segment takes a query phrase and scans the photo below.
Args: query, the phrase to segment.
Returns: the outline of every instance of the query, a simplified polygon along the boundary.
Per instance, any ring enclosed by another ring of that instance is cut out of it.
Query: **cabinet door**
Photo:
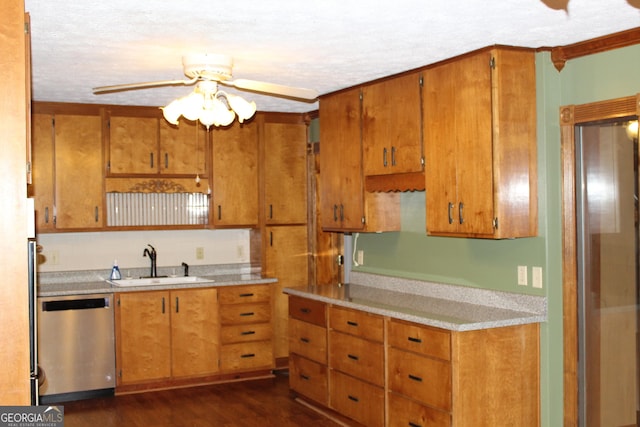
[[[265,123],[263,139],[264,144],[265,214],[265,224],[301,224],[307,222],[307,172],[306,125],[302,123]]]
[[[365,175],[381,175],[422,171],[421,103],[420,94],[420,83],[421,77],[419,73],[412,73],[363,87],[363,166]]]
[[[278,282],[271,285],[272,290],[275,354],[275,358],[288,356],[288,316],[289,312],[287,295],[282,292],[283,288],[304,286],[308,285],[308,265],[307,226],[271,226],[265,228],[267,244],[266,248],[264,272],[267,277],[278,277]]]
[[[169,291],[155,291],[153,292],[136,292],[117,294],[118,303],[116,307],[117,343],[117,366],[119,374],[119,385],[159,379],[169,378],[171,374],[171,348],[170,306]]]
[[[56,218],[56,229],[102,228],[104,224],[104,190],[102,166],[102,123],[101,116],[55,114],[55,173],[56,177],[55,190]]]
[[[158,133],[159,121],[158,117],[140,116],[120,116],[112,114],[109,118],[109,174],[158,174]]]
[[[361,134],[361,112],[360,89],[353,89],[348,91],[325,97],[320,100],[320,217],[322,230],[335,231],[362,230],[364,214]]]
[[[215,227],[236,226],[255,226],[258,222],[258,134],[255,122],[241,125],[236,123],[229,128],[213,130],[212,143],[213,170],[212,221]]]
[[[32,115],[32,184],[30,187],[30,197],[34,197],[36,227],[39,232],[51,230],[55,229],[54,204],[54,151],[53,128],[53,114],[36,113]]]
[[[491,84],[490,54],[481,53],[426,70],[424,83],[425,117],[424,131],[425,141],[427,200],[427,230],[431,233],[491,233],[493,214],[493,172],[492,141]]]
[[[203,126],[195,122],[190,122],[186,120],[181,120],[178,126],[174,126],[162,119],[160,122],[160,154],[159,165],[161,174],[178,174],[199,175],[203,178],[206,177],[206,150],[208,138],[208,134]]]
[[[172,377],[203,375],[213,373],[218,370],[219,347],[218,333],[219,327],[218,320],[217,289],[190,289],[186,290],[171,291],[171,333]]]

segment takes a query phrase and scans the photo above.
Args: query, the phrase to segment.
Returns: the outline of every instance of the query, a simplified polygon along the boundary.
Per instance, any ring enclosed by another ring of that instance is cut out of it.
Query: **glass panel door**
[[[580,426],[637,426],[639,406],[638,331],[638,242],[638,132],[628,128],[633,117],[619,120],[585,124],[576,127],[576,168],[578,228],[578,255],[580,410]]]

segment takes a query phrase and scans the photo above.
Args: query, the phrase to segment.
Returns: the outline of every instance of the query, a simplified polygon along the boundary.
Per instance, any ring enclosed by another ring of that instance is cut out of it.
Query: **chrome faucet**
[[[157,277],[157,264],[156,262],[157,258],[157,254],[155,248],[149,244],[148,243],[148,247],[151,248],[151,251],[147,248],[144,249],[143,254],[144,257],[149,257],[151,262],[150,273],[150,277]]]

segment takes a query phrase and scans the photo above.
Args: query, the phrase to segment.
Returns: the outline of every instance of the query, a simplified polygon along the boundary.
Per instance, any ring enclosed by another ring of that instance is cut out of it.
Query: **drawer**
[[[393,391],[444,411],[451,411],[451,364],[445,361],[426,357],[393,348],[388,348],[388,388]]]
[[[244,286],[224,286],[218,287],[218,299],[220,304],[234,304],[260,302],[268,302],[270,299],[271,289],[269,285],[246,285]]]
[[[330,331],[330,341],[329,367],[343,372],[376,385],[384,386],[384,348],[382,344],[373,342],[335,331]]]
[[[329,320],[330,328],[371,340],[379,342],[383,342],[384,334],[384,322],[382,317],[377,315],[341,307],[331,306],[329,310]]]
[[[364,382],[334,370],[330,370],[330,407],[338,412],[351,418],[368,427],[380,427],[384,425],[384,392],[382,388]]]
[[[449,413],[440,411],[427,407],[407,398],[393,393],[389,393],[389,422],[388,427],[451,427],[451,417]]]
[[[294,296],[289,296],[289,316],[303,321],[321,326],[326,327],[326,304],[322,302]]]
[[[289,349],[290,353],[295,353],[323,364],[327,364],[327,332],[326,328],[300,321],[300,320],[289,318]]]
[[[221,346],[220,357],[220,368],[222,372],[241,370],[264,368],[274,368],[273,345],[271,341],[261,341],[255,342],[231,344]]]
[[[247,324],[224,326],[221,327],[220,340],[222,344],[238,343],[241,342],[270,340],[273,334],[271,323],[259,323],[257,324]]]
[[[220,317],[222,325],[227,325],[255,323],[269,322],[271,317],[271,305],[268,303],[251,303],[249,304],[242,304],[222,305],[219,307],[220,313]]]
[[[389,344],[394,347],[450,361],[451,347],[450,331],[429,327],[392,319],[389,322],[389,334],[388,338]]]
[[[289,359],[289,380],[290,388],[303,395],[325,406],[328,406],[328,377],[326,365],[321,364],[307,359],[295,354],[290,354]]]

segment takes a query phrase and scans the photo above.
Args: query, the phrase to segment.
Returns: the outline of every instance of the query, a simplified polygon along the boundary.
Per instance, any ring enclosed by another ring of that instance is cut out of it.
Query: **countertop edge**
[[[471,321],[463,323],[454,323],[440,320],[425,316],[410,314],[394,310],[381,308],[359,303],[355,303],[310,292],[308,289],[287,287],[282,290],[286,294],[302,297],[344,307],[357,309],[366,312],[396,319],[404,320],[423,325],[437,327],[443,329],[454,331],[466,331],[486,329],[535,323],[547,322],[546,314],[523,312],[518,312],[518,315],[505,319],[496,319],[485,321]],[[485,306],[488,310],[493,307]],[[407,297],[413,294],[406,293]]]

